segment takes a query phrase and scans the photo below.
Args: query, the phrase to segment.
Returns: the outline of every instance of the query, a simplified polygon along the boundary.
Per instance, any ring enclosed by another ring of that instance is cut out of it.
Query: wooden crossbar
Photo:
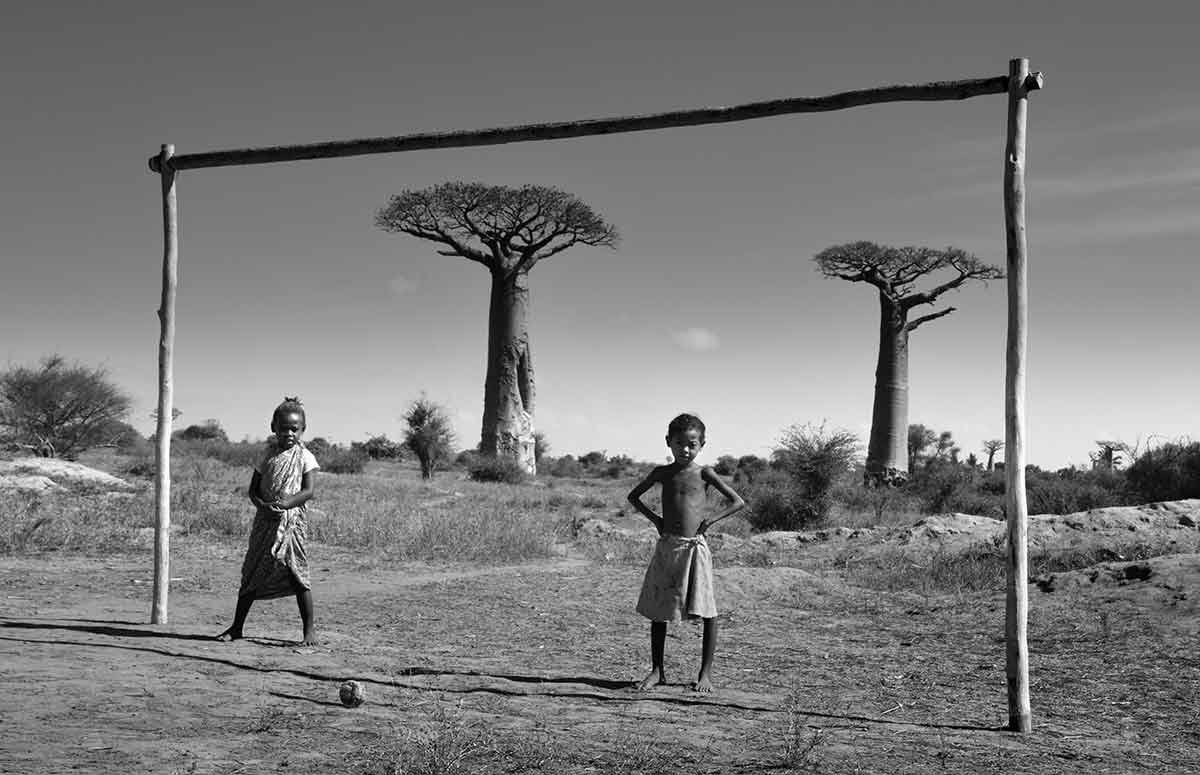
[[[523,125],[475,130],[467,130],[256,148],[222,150],[172,156],[168,162],[173,170],[272,163],[430,149],[491,145],[645,131],[667,128],[733,122],[790,114],[832,111],[878,103],[909,101],[939,101],[960,100],[983,95],[1008,93],[1009,76],[910,85],[897,85],[843,92],[819,97],[797,97],[755,102],[728,107],[712,107],[633,116]],[[149,168],[161,173],[160,154],[149,158]],[[1031,90],[1040,87],[1040,74],[1034,73],[1026,87]]]

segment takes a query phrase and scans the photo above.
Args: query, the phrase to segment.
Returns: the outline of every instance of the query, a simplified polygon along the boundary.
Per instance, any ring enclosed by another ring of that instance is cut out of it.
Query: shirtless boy
[[[664,654],[667,622],[698,618],[704,621],[701,668],[697,679],[690,687],[696,692],[712,692],[711,674],[717,635],[717,613],[713,591],[712,556],[703,534],[713,525],[745,508],[745,501],[709,467],[696,464],[695,459],[705,444],[705,426],[697,416],[682,413],[669,423],[666,441],[675,462],[657,467],[630,491],[628,501],[655,525],[660,536],[647,571],[636,610],[651,620],[652,669],[638,685],[638,690],[644,691],[665,683]],[[727,508],[709,520],[704,514],[707,487],[715,488],[727,500]],[[662,515],[657,514],[642,502],[641,496],[657,484],[661,487]]]

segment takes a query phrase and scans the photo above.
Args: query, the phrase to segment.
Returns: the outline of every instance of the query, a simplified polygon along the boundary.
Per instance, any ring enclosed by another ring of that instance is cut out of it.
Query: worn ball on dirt
[[[363,704],[365,700],[365,692],[363,686],[358,681],[352,680],[347,680],[341,686],[339,692],[339,696],[343,705],[347,707],[357,707]]]

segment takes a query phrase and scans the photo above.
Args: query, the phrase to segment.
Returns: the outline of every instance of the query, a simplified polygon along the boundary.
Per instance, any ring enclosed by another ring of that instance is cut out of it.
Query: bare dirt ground
[[[1180,773],[1200,771],[1200,658],[1196,654],[1200,554],[1194,554],[1200,500],[1030,519],[1030,548],[1166,547],[1166,554],[1132,562],[1115,559],[1075,571],[1040,575],[1031,586],[1030,647],[1035,732],[1022,736],[1006,732],[1004,590],[946,592],[944,583],[894,591],[854,569],[899,562],[932,573],[937,558],[1001,545],[1002,524],[969,515],[942,515],[904,526],[714,537],[721,630],[714,695],[690,693],[701,647],[698,625],[672,625],[667,644],[668,686],[643,694],[631,688],[648,668],[648,625],[632,611],[643,569],[629,562],[654,539],[642,520],[615,515],[584,522],[558,559],[503,566],[394,562],[321,545],[310,547],[321,646],[302,649],[295,603],[287,599],[255,604],[244,641],[224,645],[211,639],[230,622],[242,547],[189,535],[173,540],[171,623],[149,625],[152,561],[146,542],[123,553],[100,556],[48,554],[0,557],[0,691],[0,773],[609,773],[821,772],[826,773]],[[338,702],[339,683],[352,677],[366,686],[367,704],[350,710]]]
[[[0,558],[0,686],[9,701],[0,706],[0,771],[33,775],[79,771],[92,773],[589,772],[1200,772],[1200,661],[1195,652],[1200,555],[1178,555],[1135,564],[1117,563],[1061,575],[1031,593],[1030,639],[1035,732],[1022,736],[999,730],[1006,721],[1002,591],[940,596],[880,592],[848,586],[834,575],[790,567],[741,567],[718,563],[722,629],[714,696],[689,693],[700,650],[698,626],[671,626],[667,647],[669,686],[641,695],[630,686],[647,669],[647,625],[631,611],[642,569],[587,560],[575,552],[562,559],[508,567],[366,563],[332,548],[313,546],[314,591],[323,644],[301,649],[295,605],[288,599],[256,604],[243,642],[219,644],[209,638],[229,623],[241,553],[184,539],[175,543],[170,625],[150,626],[150,555]],[[355,710],[338,704],[338,685],[348,677],[364,683],[369,701]]]

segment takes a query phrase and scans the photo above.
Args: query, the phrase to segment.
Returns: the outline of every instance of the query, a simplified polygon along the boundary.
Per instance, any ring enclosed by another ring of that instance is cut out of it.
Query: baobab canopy
[[[912,305],[930,303],[944,292],[960,286],[969,279],[1001,279],[1005,275],[999,268],[982,263],[978,258],[963,250],[952,247],[942,249],[914,246],[896,247],[884,246],[868,241],[859,241],[830,247],[817,254],[814,259],[823,275],[846,280],[867,282],[898,297],[909,295],[916,280],[943,270],[952,270],[957,276],[927,292],[915,295]]]
[[[448,182],[424,189],[405,191],[394,196],[376,218],[377,225],[385,230],[402,232],[448,246],[443,255],[460,256],[485,265],[494,271],[527,271],[537,262],[577,244],[614,247],[619,239],[616,231],[575,196],[555,188],[531,185],[512,187],[478,183]]]

